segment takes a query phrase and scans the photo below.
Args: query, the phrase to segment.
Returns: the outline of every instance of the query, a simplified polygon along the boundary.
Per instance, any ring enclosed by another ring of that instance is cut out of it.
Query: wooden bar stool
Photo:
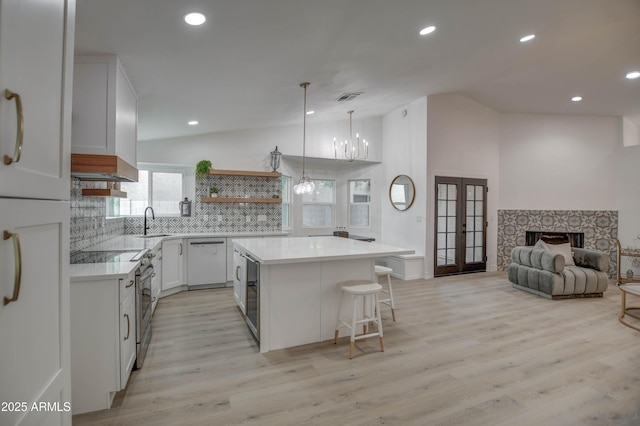
[[[349,359],[353,358],[356,340],[379,336],[381,351],[384,352],[383,330],[379,302],[379,294],[382,289],[382,285],[367,280],[344,281],[337,284],[340,294],[340,298],[337,316],[334,340],[334,344],[337,344],[338,337],[340,328],[345,327],[349,328],[351,332],[350,337],[350,342]],[[352,316],[351,325],[341,320],[341,316],[344,298],[345,293],[351,294],[353,299]],[[363,308],[362,319],[357,319],[357,302],[360,297],[362,298]],[[371,332],[367,333],[367,324],[374,323],[377,327],[377,332]],[[363,334],[356,336],[356,326],[363,323]],[[367,315],[367,296],[369,296],[369,312],[375,313],[373,317]],[[373,301],[373,307],[370,305]]]
[[[375,274],[377,278],[386,274],[387,280],[387,290],[382,289],[382,292],[388,295],[388,298],[379,300],[381,301],[378,302],[387,304],[391,307],[392,317],[393,321],[396,321],[395,308],[392,286],[390,277],[394,269],[387,267],[379,265],[374,265]]]

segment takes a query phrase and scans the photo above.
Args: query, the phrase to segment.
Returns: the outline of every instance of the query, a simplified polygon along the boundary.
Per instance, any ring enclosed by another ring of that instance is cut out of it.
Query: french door
[[[434,276],[439,276],[481,271],[486,271],[486,244],[487,180],[455,177],[445,177],[435,176],[435,194],[436,198],[435,209],[435,244]]]

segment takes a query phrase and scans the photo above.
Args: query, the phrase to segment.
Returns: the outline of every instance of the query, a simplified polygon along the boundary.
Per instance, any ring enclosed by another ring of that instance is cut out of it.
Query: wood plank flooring
[[[426,280],[394,281],[397,321],[392,322],[389,308],[383,307],[385,353],[380,352],[377,338],[357,341],[354,359],[348,360],[348,339],[342,338],[337,345],[326,342],[260,354],[233,302],[232,288],[187,292],[161,299],[153,320],[153,339],[143,369],[133,372],[126,390],[118,394],[112,409],[73,417],[74,425],[507,425],[640,425],[640,333],[618,323],[620,291],[612,284],[603,298],[550,301],[512,288],[504,273],[482,273]]]

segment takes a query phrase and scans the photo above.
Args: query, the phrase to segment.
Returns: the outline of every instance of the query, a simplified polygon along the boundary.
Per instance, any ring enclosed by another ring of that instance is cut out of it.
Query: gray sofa
[[[512,262],[507,269],[508,277],[514,287],[550,299],[556,299],[580,297],[602,297],[604,291],[608,288],[609,280],[607,273],[609,262],[609,256],[601,252],[578,248],[571,248],[575,266],[565,266],[565,258],[562,254],[547,250],[529,246],[520,246],[513,249],[511,255]]]

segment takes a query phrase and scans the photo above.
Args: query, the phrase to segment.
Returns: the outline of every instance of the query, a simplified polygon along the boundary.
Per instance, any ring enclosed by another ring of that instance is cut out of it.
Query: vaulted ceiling
[[[631,0],[161,0],[77,0],[76,54],[118,54],[139,96],[139,140],[149,140],[231,130],[297,124],[301,122],[302,96],[301,82],[309,80],[308,107],[317,112],[309,119],[321,122],[347,118],[346,111],[355,109],[354,118],[379,116],[428,94],[459,92],[500,112],[607,115],[626,116],[640,126],[640,80],[625,79],[626,73],[640,69],[640,0]],[[189,11],[200,11],[208,18],[201,27],[186,26],[182,17]],[[363,92],[353,101],[339,103],[334,101],[345,92]],[[417,32],[431,24],[437,27],[431,35],[421,36]],[[524,44],[518,40],[529,33],[537,37]],[[580,103],[570,101],[576,95],[584,97]],[[199,120],[198,126],[186,125],[189,120]]]

